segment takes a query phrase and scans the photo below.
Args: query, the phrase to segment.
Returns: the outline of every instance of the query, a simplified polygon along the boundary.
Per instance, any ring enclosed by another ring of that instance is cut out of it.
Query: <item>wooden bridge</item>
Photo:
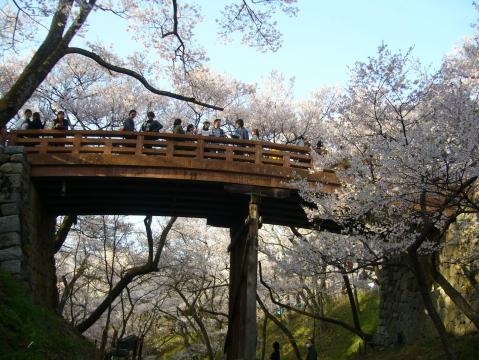
[[[267,142],[172,134],[105,131],[68,131],[40,130],[36,131],[17,131],[7,134],[7,144],[25,146],[30,164],[32,180],[47,209],[54,215],[67,214],[101,214],[156,215],[206,218],[209,225],[230,227],[231,243],[228,249],[230,253],[229,323],[225,351],[229,360],[254,359],[256,350],[256,301],[258,230],[262,223],[301,227],[311,226],[302,207],[306,205],[299,195],[294,180],[304,179],[311,186],[321,185],[319,192],[333,192],[339,185],[334,172],[311,173],[312,159],[309,148]],[[322,221],[321,227],[335,231],[339,230],[334,222]]]
[[[148,133],[105,131],[72,131],[38,130],[11,132],[8,136],[9,144],[25,146],[31,166],[32,180],[48,208],[55,214],[95,214],[156,215],[206,218],[210,225],[229,227],[231,218],[237,217],[236,211],[247,206],[247,194],[255,193],[262,197],[262,219],[264,223],[304,227],[308,227],[309,223],[302,208],[303,203],[292,181],[296,179],[306,179],[312,184],[322,184],[322,190],[326,192],[334,191],[338,184],[333,172],[310,174],[312,160],[309,148],[265,142],[165,133]]]

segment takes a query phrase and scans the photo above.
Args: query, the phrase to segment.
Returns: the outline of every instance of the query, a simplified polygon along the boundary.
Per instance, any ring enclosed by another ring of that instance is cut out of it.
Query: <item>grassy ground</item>
[[[94,346],[83,338],[58,316],[51,312],[32,304],[21,287],[7,274],[0,271],[0,360],[26,359],[94,359]]]
[[[354,357],[353,360],[403,360],[407,359],[426,360],[436,360],[445,359],[444,353],[440,342],[437,338],[412,345],[394,348],[378,352],[371,352],[370,354]],[[460,360],[475,360],[479,358],[479,335],[476,335],[450,339]]]
[[[307,339],[312,337],[315,324],[316,326],[316,347],[321,359],[347,359],[356,353],[361,342],[360,338],[350,332],[335,325],[325,325],[321,330],[318,323],[308,318],[291,314],[284,314],[283,320],[293,332],[295,338],[303,356],[306,352],[305,343]],[[358,295],[361,309],[360,318],[364,332],[374,332],[377,325],[377,313],[379,302],[378,297],[376,292],[371,292]],[[271,344],[277,340],[282,346],[281,351],[284,360],[295,359],[293,350],[284,334],[271,322],[269,322],[267,344]],[[333,302],[326,310],[326,314],[336,319],[339,319],[352,324],[349,305],[346,298]],[[270,351],[270,345],[267,347],[268,355]]]
[[[329,325],[325,330],[317,332],[316,347],[318,351],[318,360],[339,360],[343,359],[356,360],[433,360],[445,359],[440,340],[432,339],[412,345],[393,348],[382,351],[377,351],[368,350],[368,354],[358,354],[361,340],[353,334],[334,325]],[[374,333],[378,319],[377,314],[379,303],[378,293],[374,292],[359,295],[361,311],[360,318],[364,332]],[[304,358],[306,353],[305,342],[313,333],[313,322],[301,316],[291,315],[282,317],[292,330]],[[476,335],[450,339],[461,360],[471,360],[479,359],[479,334]],[[279,341],[282,346],[281,351],[283,360],[291,360],[295,359],[292,348],[289,344],[288,340],[274,324],[270,323],[268,327],[267,350],[267,360],[271,351],[271,344],[275,341]],[[337,301],[327,310],[326,314],[334,318],[352,323],[349,306],[346,299]]]

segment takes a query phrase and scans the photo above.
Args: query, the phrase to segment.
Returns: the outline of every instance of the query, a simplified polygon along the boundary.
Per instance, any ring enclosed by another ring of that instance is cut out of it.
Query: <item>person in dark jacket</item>
[[[44,125],[41,120],[40,113],[38,112],[34,112],[32,118],[31,124],[29,124],[29,129],[36,130],[44,129]]]
[[[123,126],[122,131],[135,131],[135,129],[134,118],[135,118],[137,114],[136,110],[132,109],[131,111],[130,109],[128,116],[123,122]]]
[[[160,131],[163,127],[162,125],[159,121],[155,120],[154,121],[155,116],[154,112],[151,112],[151,111],[147,113],[147,120],[143,123],[141,127],[141,131],[146,132],[156,132]]]
[[[270,360],[280,360],[280,345],[276,340],[273,344],[273,351],[270,357]]]
[[[69,120],[65,117],[65,113],[62,111],[58,111],[54,120],[53,126],[52,129],[65,131],[63,130],[68,130],[70,126]]]
[[[238,119],[235,123],[236,129],[233,135],[231,136],[234,138],[245,140],[249,140],[249,136],[248,132],[244,127],[244,122],[242,119]]]
[[[315,348],[312,340],[308,340],[306,344],[307,350],[306,360],[317,360],[317,352]]]
[[[180,118],[176,118],[174,121],[173,126],[173,131],[171,131],[175,134],[185,134],[184,128],[183,130],[181,123],[182,125],[182,120]]]

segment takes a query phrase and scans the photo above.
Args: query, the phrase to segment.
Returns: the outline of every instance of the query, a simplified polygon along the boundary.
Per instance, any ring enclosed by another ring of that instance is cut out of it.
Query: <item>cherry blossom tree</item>
[[[383,253],[389,255],[406,253],[414,270],[426,308],[441,337],[449,358],[456,358],[448,342],[444,326],[432,303],[423,264],[418,256],[436,251],[440,246],[440,239],[461,214],[477,213],[478,149],[477,92],[478,84],[471,66],[477,58],[477,37],[445,60],[442,69],[436,74],[430,75],[411,56],[410,52],[393,54],[385,45],[380,46],[377,57],[371,57],[365,62],[358,62],[352,72],[350,83],[340,101],[337,111],[327,119],[326,148],[328,153],[317,158],[317,168],[335,168],[342,183],[342,188],[330,196],[308,190],[303,193],[306,200],[314,202],[317,208],[311,215],[335,220],[342,224],[346,233],[363,236],[371,243],[380,244]]]
[[[2,14],[0,45],[6,52],[17,52],[20,46],[27,49],[36,49],[16,80],[0,100],[0,126],[5,127],[62,58],[69,54],[89,58],[110,71],[126,75],[138,80],[146,89],[155,94],[193,103],[203,106],[221,110],[221,107],[204,103],[194,98],[159,89],[147,79],[141,71],[123,66],[122,61],[108,53],[103,45],[90,44],[86,47],[71,46],[72,41],[79,36],[88,36],[88,21],[94,14],[102,13],[118,17],[126,21],[132,38],[145,45],[147,49],[156,51],[160,59],[166,59],[181,63],[185,71],[195,67],[204,60],[204,52],[193,43],[194,24],[199,19],[197,7],[188,2],[168,1],[163,0],[145,1],[138,0],[118,1],[84,0],[80,1],[66,0],[40,0],[35,3],[24,0],[9,1],[1,10]],[[234,3],[225,8],[225,24],[229,24],[234,32],[253,28],[248,33],[248,43],[259,47],[268,46],[273,50],[277,50],[279,38],[272,21],[272,14],[276,8],[280,8],[287,13],[294,14],[293,0],[278,0],[265,2],[255,2],[241,1],[239,5]],[[145,43],[144,39],[161,39],[158,41]],[[247,9],[248,16],[245,18],[243,9]],[[268,40],[254,42],[256,38]],[[237,16],[231,16],[237,8]]]

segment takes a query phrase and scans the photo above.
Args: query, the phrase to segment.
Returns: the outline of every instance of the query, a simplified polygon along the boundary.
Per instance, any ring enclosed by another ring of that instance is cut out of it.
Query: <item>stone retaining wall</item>
[[[35,303],[51,308],[56,307],[57,297],[55,271],[53,253],[53,236],[55,228],[55,218],[48,213],[42,205],[38,195],[30,179],[30,166],[27,161],[23,147],[14,146],[0,147],[0,268],[12,274],[25,287]]]
[[[444,246],[439,257],[440,261],[440,271],[443,275],[465,298],[479,313],[479,217],[476,215],[461,215],[456,222],[451,228],[446,237]],[[438,311],[444,321],[447,331],[455,335],[463,335],[478,331],[473,323],[461,312],[444,292],[441,288],[436,285],[433,288],[433,293]]]
[[[411,343],[422,338],[438,335],[424,307],[422,299],[418,290],[417,283],[406,256],[395,258],[387,267],[383,267],[379,273],[380,291],[381,291],[378,329],[375,335],[375,342],[385,346],[400,342]],[[479,220],[477,216],[461,216],[445,237],[444,245],[439,255],[440,272],[466,299],[479,312]],[[478,332],[474,325],[456,306],[440,287],[430,279],[428,279],[432,293],[432,299],[439,314],[443,321],[447,331],[454,335],[463,335]],[[427,257],[422,259],[425,270],[429,268],[431,258]]]

